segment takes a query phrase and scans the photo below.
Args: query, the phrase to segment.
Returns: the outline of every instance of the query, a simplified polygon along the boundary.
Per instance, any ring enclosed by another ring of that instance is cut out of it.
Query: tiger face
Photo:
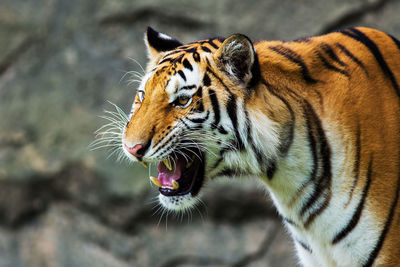
[[[221,38],[215,38],[183,45],[177,40],[148,28],[145,38],[150,60],[147,67],[147,71],[137,91],[129,121],[125,128],[122,143],[125,154],[132,160],[144,163],[158,163],[158,177],[150,177],[151,181],[159,187],[159,199],[164,207],[174,210],[186,209],[196,203],[197,197],[205,181],[220,176],[251,175],[256,169],[251,160],[243,162],[242,158],[247,156],[244,147],[246,142],[240,138],[247,129],[239,127],[238,120],[246,120],[247,114],[237,112],[237,106],[251,93],[248,88],[259,78],[259,70],[254,48],[250,40],[242,35],[234,35],[225,40]]]

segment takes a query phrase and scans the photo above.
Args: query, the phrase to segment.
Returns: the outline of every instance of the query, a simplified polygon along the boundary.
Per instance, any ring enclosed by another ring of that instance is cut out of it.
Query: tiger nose
[[[130,147],[125,144],[124,143],[125,148],[129,153],[138,158],[139,158],[143,156],[145,152],[145,148],[144,144],[137,144],[132,147]]]

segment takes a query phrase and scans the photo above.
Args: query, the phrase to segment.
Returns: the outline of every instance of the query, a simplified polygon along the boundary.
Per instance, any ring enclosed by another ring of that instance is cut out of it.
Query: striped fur
[[[274,41],[263,41],[252,44],[244,35],[234,35],[226,39],[214,38],[185,45],[165,35],[159,35],[158,40],[147,40],[150,60],[147,70],[139,89],[146,93],[143,101],[136,97],[131,118],[126,127],[123,142],[129,146],[139,142],[147,144],[146,152],[141,160],[148,162],[159,161],[183,148],[188,135],[205,153],[206,178],[227,177],[257,177],[264,183],[293,238],[302,266],[400,266],[400,44],[395,38],[382,32],[366,28],[351,28],[346,30],[290,42]],[[191,104],[186,108],[177,108],[173,102],[182,94],[191,98]],[[189,198],[186,203],[195,203]]]

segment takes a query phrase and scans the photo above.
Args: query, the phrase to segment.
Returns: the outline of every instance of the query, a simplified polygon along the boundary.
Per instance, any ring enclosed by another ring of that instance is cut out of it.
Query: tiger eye
[[[186,96],[180,96],[178,99],[178,101],[179,105],[184,106],[189,102],[190,98]]]

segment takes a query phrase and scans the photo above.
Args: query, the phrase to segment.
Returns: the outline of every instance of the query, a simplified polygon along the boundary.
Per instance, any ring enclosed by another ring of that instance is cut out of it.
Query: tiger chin
[[[158,177],[150,177],[151,182],[159,188],[159,201],[165,208],[176,211],[188,209],[195,205],[206,182],[219,177],[239,178],[256,177],[264,183],[293,238],[297,253],[303,266],[400,266],[400,206],[398,202],[400,187],[400,42],[393,37],[377,30],[366,28],[351,28],[323,35],[286,42],[278,41],[265,41],[253,42],[245,35],[235,34],[225,38],[218,37],[184,44],[173,38],[148,28],[145,37],[149,61],[136,94],[129,119],[123,130],[122,146],[127,158],[144,164],[157,163]]]

